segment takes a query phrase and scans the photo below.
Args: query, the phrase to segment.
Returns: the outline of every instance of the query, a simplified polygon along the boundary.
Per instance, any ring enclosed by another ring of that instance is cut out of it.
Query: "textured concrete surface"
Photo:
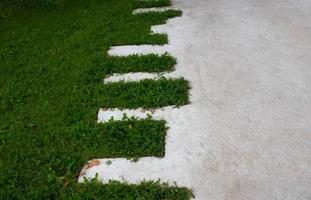
[[[145,73],[139,72],[137,73],[131,73],[121,74],[115,73],[108,77],[105,77],[103,81],[105,83],[110,83],[123,81],[126,82],[136,82],[146,79],[158,80],[162,78],[172,78],[174,79],[179,78],[183,78],[180,76],[173,72],[173,73],[168,72],[168,73],[163,72],[159,73]]]
[[[145,8],[141,9],[137,9],[133,11],[133,14],[139,14],[141,13],[152,12],[150,11],[155,12],[153,11],[157,12],[161,12],[166,11],[172,9],[171,7],[156,7],[154,8],[147,8],[147,9]]]
[[[182,108],[171,110],[164,115],[170,126],[167,138],[166,155],[163,159],[153,158],[143,158],[135,163],[122,159],[112,159],[111,165],[105,164],[106,159],[101,159],[101,165],[91,168],[87,173],[87,177],[92,177],[97,173],[103,182],[113,179],[136,183],[144,179],[151,180],[176,181],[177,185],[186,186],[193,189],[196,199],[213,200],[311,200],[311,194],[311,0],[173,0],[173,7],[183,10],[183,17],[169,20],[168,24],[154,27],[153,31],[168,32],[170,42],[168,51],[178,59],[176,74],[180,74],[192,83],[191,104]]]
[[[134,117],[140,119],[145,119],[149,117],[147,116],[152,116],[153,119],[159,120],[164,119],[167,113],[173,112],[173,110],[179,109],[172,106],[166,106],[168,107],[164,107],[157,109],[147,109],[147,110],[143,108],[135,109],[114,109],[116,108],[110,109],[100,109],[98,112],[98,123],[104,123],[110,121],[112,116],[114,120],[122,120],[124,116],[123,117],[124,112],[128,117]]]

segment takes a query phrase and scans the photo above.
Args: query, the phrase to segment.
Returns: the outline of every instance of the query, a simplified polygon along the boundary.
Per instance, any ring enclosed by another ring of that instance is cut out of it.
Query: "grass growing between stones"
[[[134,6],[135,10],[137,8],[145,8],[158,7],[169,6],[171,5],[171,1],[169,0],[149,0],[144,2],[142,1],[135,1]]]
[[[162,78],[158,80],[153,80],[147,79],[137,82],[124,82],[110,83],[106,84],[99,88],[97,92],[101,103],[101,107],[108,108],[136,108],[140,107],[149,108],[155,108],[173,105],[178,106],[184,105],[188,103],[189,99],[189,82],[182,78],[180,79],[168,79]]]
[[[98,197],[102,200],[124,200],[133,199],[138,200],[136,199],[157,200],[161,199],[170,200],[178,200],[189,199],[189,192],[183,188],[173,187],[169,187],[166,185],[162,185],[159,188],[159,183],[150,182],[146,182],[139,185],[135,185],[131,184],[130,185],[122,184],[118,182],[112,182],[104,187],[99,183],[93,181],[83,186],[81,184],[75,185],[75,190],[79,191],[79,195],[73,194],[70,199],[88,199],[90,195],[89,192],[94,191],[93,195]]]
[[[100,140],[103,137],[109,138],[109,143],[108,143],[102,147],[97,147],[102,149],[107,148],[107,151],[109,151],[109,157],[121,157],[119,156],[128,157],[145,157],[149,156],[164,157],[165,153],[165,139],[167,127],[165,125],[165,121],[163,120],[158,121],[149,119],[138,120],[134,119],[124,119],[121,121],[114,121],[107,123],[101,124],[99,132],[103,132],[102,137],[96,138]]]
[[[77,184],[77,175],[85,162],[93,158],[118,156],[131,157],[146,155],[163,156],[164,123],[160,121],[133,121],[130,129],[128,122],[111,122],[105,125],[96,124],[96,114],[103,102],[104,91],[98,94],[99,88],[104,88],[101,79],[109,74],[109,70],[105,69],[104,63],[108,62],[107,51],[112,45],[146,44],[165,44],[168,38],[164,35],[149,35],[151,25],[164,23],[167,18],[180,15],[179,11],[173,11],[161,13],[150,13],[142,15],[132,15],[132,11],[136,4],[131,0],[124,0],[120,1],[108,0],[99,1],[95,0],[67,0],[59,6],[50,6],[33,9],[22,16],[6,17],[0,21],[0,170],[0,199],[189,199],[189,191],[185,188],[172,188],[156,183],[142,184],[137,186],[118,183],[103,185],[97,183]],[[142,148],[138,148],[138,140],[151,145],[145,153]],[[162,144],[157,147],[153,145],[153,141],[147,141],[149,136]],[[126,140],[131,140],[124,149],[118,148]],[[144,136],[139,133],[142,129],[148,135]],[[120,58],[119,62],[126,62]],[[134,137],[138,138],[137,142]]]
[[[106,61],[101,67],[103,67],[108,74],[117,73],[142,72],[153,72],[157,73],[169,71],[173,71],[176,64],[176,59],[171,56],[167,54],[161,55],[161,56],[153,54],[148,54],[150,55],[134,55],[123,57],[121,57],[115,56],[108,59]]]

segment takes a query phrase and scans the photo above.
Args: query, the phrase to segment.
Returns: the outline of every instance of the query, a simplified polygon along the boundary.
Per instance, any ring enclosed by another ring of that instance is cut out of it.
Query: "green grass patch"
[[[137,82],[125,82],[109,83],[104,85],[98,89],[98,98],[100,98],[101,106],[105,108],[136,108],[140,107],[149,108],[155,108],[173,105],[174,106],[179,106],[187,104],[189,101],[189,82],[182,78],[180,79],[168,79],[162,78],[158,80],[153,80],[147,79]]]
[[[150,119],[136,120],[138,119],[124,119],[121,121],[112,121],[101,125],[100,130],[103,134],[103,136],[108,143],[106,148],[110,151],[110,157],[136,157],[134,158],[152,156],[160,157],[164,157],[165,153],[165,139],[167,127],[165,125],[165,121],[163,120],[158,121]]]
[[[0,21],[0,163],[0,199],[102,199],[107,194],[111,195],[120,193],[120,199],[136,199],[161,198],[162,190],[149,190],[154,186],[148,186],[138,192],[136,187],[122,185],[95,187],[88,184],[77,184],[77,175],[85,162],[94,158],[118,156],[142,156],[142,148],[136,150],[137,143],[128,144],[125,150],[112,148],[121,145],[120,137],[137,137],[146,143],[147,139],[137,133],[139,129],[145,131],[155,138],[155,131],[159,131],[158,140],[163,136],[163,126],[156,121],[140,122],[135,122],[135,130],[126,130],[125,124],[116,122],[108,124],[109,128],[96,123],[96,114],[103,102],[103,95],[109,103],[105,91],[99,89],[104,87],[101,80],[110,72],[104,66],[108,59],[107,52],[110,46],[121,45],[153,43],[162,44],[167,42],[167,37],[163,35],[153,36],[149,34],[151,25],[162,23],[169,17],[179,13],[152,13],[144,15],[131,15],[134,7],[133,1],[129,0],[116,1],[112,0],[69,0],[60,6],[46,6],[35,8],[29,13],[25,13],[23,17],[12,15]],[[163,155],[161,147],[153,147],[147,149],[150,154]],[[108,132],[113,128],[121,132],[117,133]],[[179,195],[186,191],[180,191],[175,197]],[[150,129],[144,128],[147,123]],[[153,187],[163,187],[157,184]],[[175,191],[167,188],[171,192]]]
[[[169,6],[171,5],[171,1],[169,0],[149,0],[144,2],[141,0],[134,0],[134,8],[143,8],[160,7]]]
[[[180,200],[189,199],[189,196],[192,196],[188,189],[184,188],[176,187],[169,186],[165,184],[161,184],[157,182],[145,182],[141,184],[137,185],[132,184],[128,185],[129,184],[123,184],[115,181],[103,186],[103,185],[94,181],[92,181],[85,186],[81,186],[81,184],[76,186],[76,190],[79,190],[80,192],[76,194],[72,194],[72,196],[68,199],[73,200],[77,200],[75,199],[81,200],[88,199],[90,195],[98,196],[102,200],[135,200],[139,199],[156,200]],[[89,194],[89,191],[94,191],[94,194]]]
[[[105,70],[107,74],[118,73],[141,72],[153,72],[158,73],[168,71],[173,71],[176,64],[176,59],[171,56],[167,54],[161,55],[161,56],[153,54],[148,54],[150,55],[133,55],[124,57],[120,57],[116,56],[108,58],[105,63],[101,67]]]

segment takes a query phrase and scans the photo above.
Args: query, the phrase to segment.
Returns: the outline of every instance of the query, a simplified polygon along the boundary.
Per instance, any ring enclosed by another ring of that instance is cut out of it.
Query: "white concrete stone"
[[[152,26],[151,29],[151,34],[167,34],[167,31],[165,27],[167,25],[155,25],[157,26]]]
[[[127,82],[137,82],[142,80],[147,79],[157,80],[163,78],[181,78],[181,76],[173,72],[169,73],[147,73],[140,72],[136,73],[118,74],[117,73],[113,74],[110,76],[104,78],[104,83],[109,83],[122,81]]]
[[[171,47],[168,45],[129,45],[127,46],[115,46],[111,47],[108,51],[108,55],[111,56],[127,56],[135,54],[139,54],[143,55],[154,54],[162,55],[169,52],[169,50],[173,47]]]
[[[95,173],[99,173],[99,179],[105,182],[109,179],[116,179],[129,182],[138,182],[144,179],[151,180],[176,181],[178,185],[192,188],[198,200],[311,200],[311,50],[311,0],[173,0],[174,7],[183,11],[183,17],[169,20],[165,26],[170,40],[170,53],[178,59],[177,72],[192,82],[191,98],[192,104],[169,112],[164,115],[170,127],[166,141],[166,155],[163,159],[151,158],[144,158],[135,163],[120,159],[111,159],[111,166],[103,163],[88,170],[86,177],[94,177]],[[135,47],[122,50],[124,55],[136,51]]]
[[[177,109],[176,107],[168,106],[169,107],[165,107],[157,109],[145,109],[141,108],[137,109],[123,109],[123,110],[115,108],[111,109],[105,109],[103,108],[99,110],[98,115],[98,123],[103,123],[107,122],[112,119],[115,120],[122,120],[124,114],[128,117],[134,117],[140,119],[144,119],[148,117],[148,116],[152,116],[153,119],[164,119],[167,112],[172,112],[173,109]]]
[[[164,12],[169,10],[173,8],[169,7],[156,7],[154,8],[143,8],[137,9],[133,11],[133,14],[138,14],[152,12]]]

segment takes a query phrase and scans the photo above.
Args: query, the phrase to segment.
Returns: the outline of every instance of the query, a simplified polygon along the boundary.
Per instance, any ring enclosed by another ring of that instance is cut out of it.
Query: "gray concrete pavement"
[[[173,7],[183,10],[183,17],[170,20],[166,25],[154,27],[154,30],[167,32],[170,40],[169,52],[178,59],[178,63],[176,73],[183,76],[190,81],[192,85],[190,105],[163,114],[170,127],[167,138],[166,156],[162,159],[144,158],[134,164],[123,160],[113,162],[108,170],[104,166],[94,167],[87,176],[93,176],[97,171],[103,179],[113,178],[135,183],[144,179],[151,180],[160,179],[192,188],[197,199],[214,200],[311,200],[311,0],[288,0],[284,1],[270,0],[173,0]]]
[[[198,133],[205,134],[203,142],[207,152],[202,152],[202,170],[193,173],[198,173],[202,194],[199,199],[226,199],[230,200],[273,199],[287,200],[311,199],[311,1],[302,1],[292,0],[284,1],[242,0],[226,1],[193,0],[191,1],[175,1],[177,7],[184,8],[185,21],[189,26],[185,31],[183,60],[194,72],[190,79],[194,81],[193,102],[199,102],[208,116],[201,115],[200,123],[205,123]]]

